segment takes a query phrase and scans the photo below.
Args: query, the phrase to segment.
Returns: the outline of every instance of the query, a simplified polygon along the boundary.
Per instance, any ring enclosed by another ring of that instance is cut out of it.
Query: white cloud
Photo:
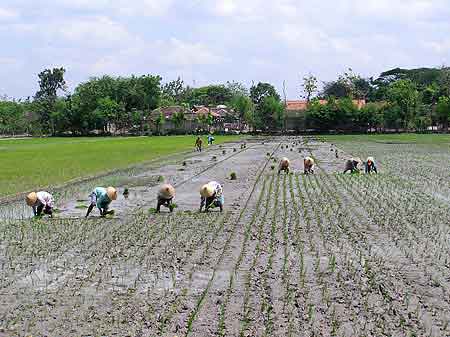
[[[12,9],[2,8],[0,6],[0,21],[8,21],[16,19],[20,16],[19,15],[18,11]]]
[[[158,43],[161,48],[160,52],[161,61],[167,65],[176,66],[213,65],[229,61],[229,60],[221,56],[206,45],[198,42],[194,43],[185,42],[175,38],[172,38],[167,42]]]
[[[103,47],[117,43],[122,43],[132,38],[124,26],[106,17],[87,17],[87,18],[68,20],[64,20],[48,27],[51,30],[69,42],[75,43],[86,44],[93,46],[99,46]]]

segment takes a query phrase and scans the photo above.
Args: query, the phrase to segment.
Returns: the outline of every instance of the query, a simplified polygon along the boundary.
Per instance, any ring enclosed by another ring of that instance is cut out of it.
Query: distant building
[[[149,122],[151,130],[154,132],[158,131],[164,133],[192,133],[204,131],[225,132],[229,132],[240,131],[239,124],[239,119],[233,110],[224,105],[221,105],[216,107],[194,106],[191,110],[183,106],[177,106],[161,107],[152,111],[150,115]],[[173,119],[174,114],[183,112],[185,119],[178,128]],[[212,125],[208,126],[200,122],[198,118],[202,116],[212,115]],[[164,122],[159,131],[158,129],[157,120],[161,114],[164,116]]]
[[[287,100],[285,108],[285,126],[286,130],[292,130],[299,131],[305,129],[305,113],[308,107],[308,101],[304,100]],[[360,109],[366,105],[366,101],[363,99],[358,100],[353,100],[354,105],[359,109]],[[327,104],[328,100],[319,100],[318,102],[323,105]]]

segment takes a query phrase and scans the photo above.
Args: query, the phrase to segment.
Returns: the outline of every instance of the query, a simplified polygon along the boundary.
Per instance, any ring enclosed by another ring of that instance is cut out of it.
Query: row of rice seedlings
[[[219,257],[215,263],[212,268],[212,275],[206,287],[203,291],[199,297],[197,301],[194,309],[190,312],[189,317],[187,321],[187,329],[186,336],[190,335],[192,331],[193,324],[201,308],[204,301],[207,296],[215,278],[217,270],[221,263],[225,255],[229,248],[231,242],[236,235],[237,228],[246,211],[253,196],[255,190],[258,185],[265,170],[269,162],[267,159],[266,162],[260,171],[251,190],[246,202],[243,206],[237,218],[234,222],[233,227],[229,235],[224,244]]]
[[[213,234],[204,246],[203,251],[199,254],[197,254],[196,258],[191,262],[191,266],[187,274],[186,280],[184,281],[184,285],[179,292],[175,293],[175,298],[169,301],[166,296],[161,297],[167,309],[161,311],[159,323],[157,329],[158,335],[162,335],[166,333],[170,323],[178,309],[178,308],[182,306],[184,302],[188,300],[188,294],[192,286],[193,276],[199,265],[203,264],[206,260],[206,258],[211,259],[210,254],[211,249],[213,246],[224,232],[225,225],[229,222],[231,215],[229,211],[220,220],[219,230],[215,231]],[[197,226],[200,229],[203,225],[200,220]],[[149,300],[154,297],[149,293]]]
[[[262,274],[262,288],[263,292],[261,302],[261,306],[260,310],[264,323],[264,327],[263,335],[272,337],[274,325],[274,300],[272,291],[272,287],[268,279],[270,273],[273,273],[273,261],[276,248],[276,236],[278,228],[277,223],[278,214],[277,212],[279,203],[280,175],[277,175],[275,183],[274,206],[275,211],[271,220],[270,234],[267,265]]]
[[[373,293],[381,295],[384,303],[391,318],[397,316],[397,318],[402,324],[402,329],[405,330],[405,322],[408,322],[406,315],[401,308],[402,303],[395,299],[405,297],[400,295],[394,295],[399,291],[398,287],[388,284],[389,280],[384,277],[388,269],[384,256],[379,256],[370,259],[361,255],[360,262],[363,268],[362,270],[367,276],[369,281],[369,285]],[[350,181],[342,181],[343,186],[347,189],[347,192],[351,194],[352,198],[356,201],[360,198],[357,192],[358,188],[351,186],[351,183],[355,183],[355,179],[350,179]],[[385,331],[387,323],[384,316],[377,318],[376,324],[381,331]],[[367,199],[359,201],[357,205],[365,206],[364,200],[367,204],[368,203]],[[371,245],[370,239],[364,238],[365,245]],[[378,210],[383,209],[379,203],[376,205]],[[409,325],[414,326],[413,322],[409,319]],[[420,325],[420,320],[418,329],[423,329]],[[339,180],[344,178],[337,176]],[[374,264],[369,262],[373,260]],[[374,251],[371,247],[370,251]],[[360,250],[361,254],[364,250]]]
[[[255,207],[256,211],[252,216],[250,220],[245,227],[244,232],[244,237],[241,246],[240,253],[233,267],[225,294],[225,298],[221,301],[220,310],[219,308],[218,326],[216,334],[222,336],[226,336],[227,334],[225,322],[226,314],[226,309],[233,291],[234,286],[237,275],[241,264],[247,251],[248,245],[248,241],[252,233],[256,221],[261,214],[261,207],[263,203],[264,195],[267,199],[266,192],[266,187],[268,178],[266,177],[264,180],[262,188],[258,199]]]
[[[245,285],[243,303],[240,325],[239,336],[246,336],[250,333],[248,330],[250,326],[252,316],[256,309],[255,303],[251,303],[251,296],[256,293],[251,288],[255,286],[255,274],[256,268],[262,255],[262,246],[264,237],[265,227],[267,221],[267,217],[269,212],[273,195],[273,190],[275,175],[271,175],[267,196],[264,203],[264,210],[260,219],[258,222],[257,231],[257,241],[252,261],[250,266],[244,278],[245,280]]]

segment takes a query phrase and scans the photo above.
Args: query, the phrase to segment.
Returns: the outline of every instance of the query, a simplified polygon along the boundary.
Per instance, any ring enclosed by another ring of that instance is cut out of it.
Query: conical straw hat
[[[288,167],[290,164],[290,162],[288,158],[284,157],[283,157],[280,162],[280,165],[283,167]]]
[[[304,162],[305,160],[306,165],[307,164],[313,165],[314,163],[314,159],[310,157],[305,157]]]
[[[200,190],[200,195],[205,198],[208,198],[213,196],[214,194],[214,189],[211,185],[207,184],[206,184],[202,186]]]
[[[169,184],[163,184],[160,188],[158,194],[165,199],[170,199],[174,197],[175,195],[175,190],[173,186]]]
[[[36,203],[37,199],[37,194],[36,192],[33,192],[29,193],[26,197],[26,202],[28,206],[32,206]]]
[[[108,187],[107,190],[107,194],[111,201],[112,200],[116,200],[117,198],[117,190],[113,187]]]

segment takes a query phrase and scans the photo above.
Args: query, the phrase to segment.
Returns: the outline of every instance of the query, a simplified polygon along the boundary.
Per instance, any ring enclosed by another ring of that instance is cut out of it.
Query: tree
[[[164,126],[165,122],[165,117],[163,113],[161,111],[159,115],[154,122],[156,127],[157,133],[157,134],[161,134],[162,127]]]
[[[369,94],[371,90],[371,85],[370,81],[361,77],[361,76],[354,73],[350,67],[344,74],[339,76],[337,80],[325,83],[322,95],[326,97],[332,97],[338,98],[349,97],[353,99],[366,99]]]
[[[51,125],[51,115],[54,111],[58,93],[59,90],[66,91],[66,83],[64,79],[65,69],[61,67],[61,68],[46,69],[38,74],[39,80],[39,89],[35,95],[35,102],[36,100],[40,120],[45,130],[51,130],[53,135],[55,132],[54,125]]]
[[[418,106],[419,97],[420,97],[415,85],[411,80],[400,80],[390,84],[386,93],[389,101],[393,104],[396,104],[400,109],[400,118],[403,122],[403,127],[407,127],[409,121],[414,120],[417,106]]]
[[[198,122],[203,126],[207,128],[208,132],[214,121],[212,114],[209,112],[206,114],[200,114],[197,118]]]
[[[171,81],[167,83],[162,86],[161,91],[162,96],[161,99],[165,102],[164,106],[174,105],[175,104],[179,104],[185,99],[186,91],[185,85],[183,80],[179,77],[175,80]]]
[[[437,116],[439,120],[443,125],[446,132],[448,131],[448,127],[450,115],[450,97],[442,96],[439,100],[437,104],[436,110]]]
[[[268,83],[263,83],[259,82],[256,86],[252,86],[250,89],[250,96],[254,104],[257,106],[267,97],[273,97],[278,101],[280,101],[280,97],[276,90],[274,86]]]
[[[261,102],[258,109],[259,119],[262,123],[261,128],[282,128],[284,125],[284,107],[282,103],[273,96],[267,96]]]
[[[318,89],[318,81],[316,77],[311,74],[309,74],[309,75],[303,78],[302,89],[303,87],[304,96],[302,96],[306,98],[307,102],[310,102],[311,98]]]
[[[232,98],[232,94],[229,88],[223,85],[210,85],[205,87],[195,88],[190,92],[190,97],[188,98],[188,102],[191,106],[194,105],[215,106],[220,105],[228,105]]]
[[[174,124],[176,129],[180,129],[184,122],[186,118],[185,119],[185,115],[183,111],[177,111],[179,112],[175,112],[172,116],[172,120]]]
[[[239,123],[242,123],[242,120],[245,120],[245,116],[249,114],[254,108],[253,102],[251,100],[248,96],[240,95],[238,95],[233,97],[231,104],[232,107],[238,115],[239,117]]]

